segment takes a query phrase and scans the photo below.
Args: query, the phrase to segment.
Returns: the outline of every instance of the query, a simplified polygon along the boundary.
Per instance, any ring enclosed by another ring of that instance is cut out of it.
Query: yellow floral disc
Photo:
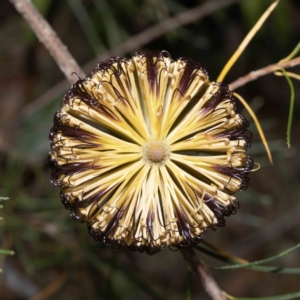
[[[233,194],[246,188],[249,180],[248,176],[253,167],[253,162],[245,153],[250,145],[251,133],[247,131],[248,123],[241,115],[237,114],[233,96],[224,83],[210,82],[206,71],[199,63],[187,58],[172,60],[168,52],[144,50],[136,53],[132,59],[112,58],[97,66],[90,77],[79,80],[65,96],[61,110],[56,113],[53,127],[50,133],[51,146],[50,159],[52,167],[52,182],[61,188],[62,201],[75,220],[87,223],[91,234],[96,239],[117,247],[122,245],[134,250],[146,251],[150,254],[157,252],[166,246],[184,247],[195,244],[203,238],[208,227],[225,226],[224,217],[236,212],[237,202]]]

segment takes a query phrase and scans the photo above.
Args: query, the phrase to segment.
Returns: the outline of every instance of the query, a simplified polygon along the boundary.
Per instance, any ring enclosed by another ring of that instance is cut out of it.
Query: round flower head
[[[184,247],[195,244],[203,238],[207,229],[225,225],[224,217],[236,212],[237,203],[233,193],[246,189],[248,182],[248,175],[253,166],[252,160],[245,153],[250,144],[251,134],[247,129],[248,123],[241,115],[237,114],[233,95],[224,83],[210,82],[206,71],[199,63],[187,58],[172,60],[168,52],[144,50],[136,53],[131,60],[115,57],[97,66],[90,77],[79,80],[65,96],[61,110],[56,113],[50,134],[51,146],[50,159],[52,167],[52,182],[61,187],[61,200],[76,221],[87,223],[90,232],[95,239],[114,246],[122,245],[134,250],[145,251],[152,254],[167,246]]]

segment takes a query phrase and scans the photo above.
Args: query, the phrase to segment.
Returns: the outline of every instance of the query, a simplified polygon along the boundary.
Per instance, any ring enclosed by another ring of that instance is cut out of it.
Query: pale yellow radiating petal
[[[138,51],[132,59],[113,58],[98,65],[90,77],[79,81],[65,97],[62,109],[56,114],[53,128],[50,133],[51,145],[50,161],[52,165],[52,182],[62,188],[61,196],[63,204],[69,209],[75,220],[87,223],[91,234],[97,239],[111,245],[123,245],[135,250],[154,253],[166,246],[178,247],[192,245],[200,241],[209,227],[224,226],[224,217],[236,212],[236,199],[232,194],[246,187],[249,173],[253,165],[246,153],[251,136],[247,130],[248,123],[236,112],[233,97],[227,86],[221,83],[210,82],[207,74],[200,64],[184,58],[173,61],[167,52]]]

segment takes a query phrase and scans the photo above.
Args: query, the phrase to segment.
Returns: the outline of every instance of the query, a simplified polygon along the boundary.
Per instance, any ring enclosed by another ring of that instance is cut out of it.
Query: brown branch
[[[136,35],[131,37],[119,45],[108,51],[102,54],[84,66],[83,69],[89,72],[100,62],[105,60],[110,57],[116,55],[121,55],[127,52],[140,49],[145,45],[155,39],[165,34],[169,31],[198,20],[212,13],[217,10],[238,2],[238,0],[211,0],[168,19]],[[20,122],[46,106],[54,99],[58,97],[58,95],[63,94],[66,89],[66,81],[62,81],[56,85],[44,94],[20,110],[16,118]]]
[[[65,45],[61,41],[55,32],[49,24],[37,10],[31,2],[30,0],[9,0],[15,7],[17,11],[21,14],[33,30],[40,41],[47,49],[63,73],[70,83],[76,82],[78,78],[71,73],[76,72],[78,76],[82,77],[86,76],[72,56]]]
[[[286,62],[273,64],[255,71],[253,71],[229,84],[229,88],[231,91],[235,90],[240,87],[263,76],[270,74],[279,69],[284,68],[284,69],[293,67],[300,64],[300,57],[298,57]]]
[[[223,292],[217,284],[213,277],[212,276],[203,264],[198,258],[195,252],[192,248],[182,248],[181,251],[184,257],[196,275],[202,283],[203,286],[208,295],[214,300],[226,300],[225,294]]]

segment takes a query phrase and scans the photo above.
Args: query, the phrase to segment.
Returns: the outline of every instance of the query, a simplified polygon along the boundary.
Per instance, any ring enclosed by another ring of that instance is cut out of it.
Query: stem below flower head
[[[224,293],[217,284],[213,277],[205,267],[203,263],[199,260],[195,252],[192,248],[182,248],[181,251],[184,257],[190,266],[193,270],[200,281],[201,281],[204,288],[208,295],[214,300],[226,300],[226,297]]]

